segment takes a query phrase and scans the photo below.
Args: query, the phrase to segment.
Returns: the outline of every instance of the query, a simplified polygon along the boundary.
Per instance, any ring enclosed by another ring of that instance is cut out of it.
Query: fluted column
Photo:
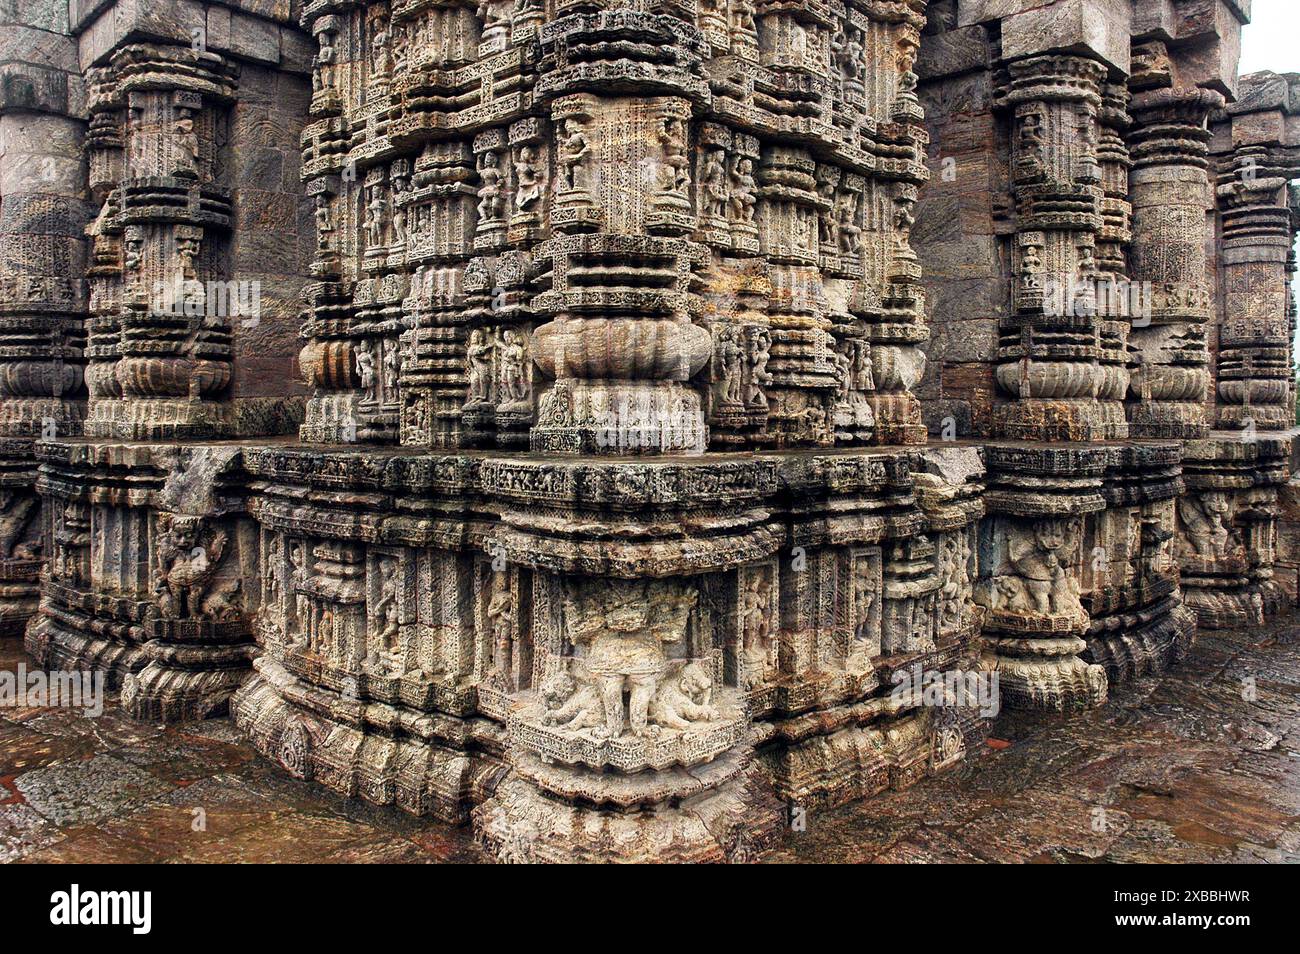
[[[1130,275],[1134,283],[1149,284],[1150,317],[1134,323],[1130,341],[1136,362],[1130,385],[1128,412],[1131,437],[1192,438],[1207,436],[1209,423],[1206,407],[1210,383],[1206,330],[1213,309],[1206,277],[1207,214],[1210,204],[1207,176],[1208,115],[1223,104],[1222,94],[1209,90],[1166,87],[1137,91],[1131,108],[1135,122],[1128,138],[1134,165],[1131,177],[1133,228]]]

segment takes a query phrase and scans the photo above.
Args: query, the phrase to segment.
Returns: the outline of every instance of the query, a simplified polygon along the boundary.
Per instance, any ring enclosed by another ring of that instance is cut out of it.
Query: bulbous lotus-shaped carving
[[[574,377],[588,379],[687,380],[701,369],[710,356],[711,338],[707,331],[685,319],[663,318],[559,318],[539,327],[532,336],[532,353],[538,366],[550,378]]]
[[[918,384],[923,376],[926,365],[926,357],[918,348],[881,345],[874,345],[871,350],[871,358],[873,377],[876,390],[882,392],[910,391]]]
[[[85,370],[85,377],[87,388],[90,394],[95,397],[118,398],[122,396],[122,389],[121,384],[117,377],[115,363],[91,363]]]
[[[1127,368],[1119,365],[1101,365],[1100,370],[1100,382],[1097,394],[1098,399],[1104,401],[1122,401],[1128,391],[1130,374]]]
[[[997,368],[997,381],[1008,395],[1037,398],[1064,399],[1095,398],[1098,394],[1103,376],[1101,368],[1094,364],[1078,362],[1051,362],[1031,361],[1026,365],[1021,362],[1002,364]],[[1023,386],[1027,383],[1028,387],[1026,392]]]
[[[313,341],[307,343],[299,352],[299,363],[304,379],[309,386],[332,390],[341,390],[356,387],[361,383],[356,371],[355,350],[352,342],[343,340]]]
[[[176,358],[151,358],[129,357],[120,360],[116,367],[116,375],[125,395],[133,397],[194,397],[211,395],[220,392],[230,383],[231,367],[227,362]]]
[[[78,365],[43,361],[19,361],[0,365],[0,396],[13,397],[53,397],[72,394],[80,387],[82,371]]]
[[[1284,403],[1288,396],[1288,384],[1287,380],[1271,379],[1253,379],[1248,381],[1236,380],[1221,380],[1218,385],[1218,392],[1222,400],[1230,404],[1271,405]]]
[[[1129,392],[1136,399],[1142,399],[1149,388],[1149,397],[1153,400],[1183,402],[1191,401],[1198,402],[1203,401],[1209,385],[1209,372],[1203,368],[1176,366],[1141,365],[1131,373]]]

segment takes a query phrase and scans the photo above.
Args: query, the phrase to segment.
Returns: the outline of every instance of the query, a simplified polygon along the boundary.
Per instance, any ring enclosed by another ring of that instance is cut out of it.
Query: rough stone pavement
[[[1174,672],[1119,688],[1103,710],[1067,716],[1004,714],[992,729],[990,745],[954,772],[862,804],[806,816],[804,831],[789,831],[769,860],[800,862],[1281,862],[1300,861],[1300,616],[1293,613],[1252,632],[1201,633],[1190,658]],[[252,750],[227,721],[166,727],[134,722],[111,703],[97,719],[68,709],[0,708],[0,862],[458,862],[487,860],[467,831],[338,797],[291,778]],[[26,659],[17,640],[0,641],[0,669],[13,670]]]

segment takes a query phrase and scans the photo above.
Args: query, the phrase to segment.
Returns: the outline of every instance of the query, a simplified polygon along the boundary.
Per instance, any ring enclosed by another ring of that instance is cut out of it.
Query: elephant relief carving
[[[715,711],[708,702],[712,684],[702,690],[701,682],[708,677],[695,669],[687,673],[667,657],[665,646],[683,641],[689,615],[699,597],[694,587],[673,581],[618,581],[598,580],[566,587],[565,608],[571,642],[586,649],[583,659],[591,683],[575,683],[574,693],[559,707],[548,702],[550,717],[560,723],[572,712],[568,727],[579,721],[589,724],[592,708],[588,696],[574,709],[568,704],[592,687],[598,692],[603,723],[589,727],[598,738],[616,738],[628,733],[637,737],[654,737],[664,728],[680,729],[686,721],[712,718]]]
[[[1070,568],[1078,528],[1076,522],[1060,518],[1047,518],[1036,522],[1029,533],[1014,531],[1008,542],[1008,556],[1004,571],[981,585],[977,600],[991,610],[1005,612],[1063,616],[1078,615],[1081,611],[1078,582]]]

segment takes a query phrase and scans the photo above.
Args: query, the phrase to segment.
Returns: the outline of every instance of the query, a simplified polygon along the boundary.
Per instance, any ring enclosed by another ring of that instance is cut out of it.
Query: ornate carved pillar
[[[1187,495],[1179,504],[1180,556],[1187,599],[1205,628],[1257,625],[1278,607],[1282,592],[1275,575],[1279,489],[1288,479],[1295,414],[1292,359],[1293,323],[1289,265],[1294,237],[1289,182],[1300,174],[1300,140],[1295,131],[1290,78],[1263,72],[1241,78],[1239,100],[1214,116],[1212,148],[1217,198],[1214,272],[1217,308],[1214,343],[1213,434],[1188,448]]]
[[[6,53],[0,69],[0,636],[19,633],[37,606],[39,572],[43,549],[40,533],[40,503],[35,491],[34,441],[79,434],[85,406],[83,371],[86,258],[84,228],[90,216],[80,149],[85,124],[77,114],[82,87],[75,42],[36,10],[6,13]]]
[[[1011,62],[1004,103],[1014,116],[1011,157],[1017,235],[1013,255],[1014,293],[1013,312],[1003,323],[999,353],[998,382],[1009,400],[995,408],[994,427],[997,435],[1023,439],[1082,441],[1124,437],[1126,432],[1116,394],[1118,332],[1108,311],[1107,290],[1116,276],[1116,244],[1123,232],[1103,231],[1123,210],[1109,203],[1110,222],[1102,215],[1108,189],[1114,198],[1126,158],[1116,151],[1113,131],[1105,137],[1105,169],[1099,160],[1099,142],[1118,120],[1114,92],[1103,113],[1104,65],[1088,58],[1057,54]],[[1105,261],[1098,258],[1098,242],[1104,238]]]
[[[84,437],[53,434],[39,446],[47,560],[38,611],[25,632],[28,651],[47,667],[103,670],[134,716],[168,721],[220,715],[250,666],[250,620],[257,607],[258,539],[245,515],[246,486],[239,464],[240,447],[213,439],[279,434],[298,423],[300,406],[287,373],[293,329],[283,318],[300,295],[299,224],[307,210],[291,174],[300,121],[308,106],[305,39],[272,18],[244,10],[229,13],[234,30],[177,34],[178,20],[135,18],[134,8],[112,6],[76,13],[83,49],[100,65],[86,71],[88,124],[82,173],[98,211],[82,237],[90,237],[87,408]]]
[[[1212,316],[1212,299],[1206,276],[1207,212],[1211,205],[1207,180],[1208,115],[1223,104],[1223,96],[1213,90],[1174,88],[1168,74],[1159,72],[1160,55],[1152,55],[1139,62],[1157,64],[1136,73],[1131,81],[1133,125],[1128,136],[1134,166],[1131,175],[1133,230],[1131,253],[1131,280],[1150,287],[1150,318],[1133,324],[1130,342],[1136,362],[1130,381],[1128,412],[1131,436],[1191,439],[1207,436],[1210,425],[1206,408],[1210,382],[1205,329]]]
[[[137,439],[223,436],[234,432],[233,420],[221,399],[232,378],[232,325],[246,305],[225,281],[230,277],[229,240],[233,210],[224,152],[229,149],[230,108],[236,89],[237,69],[220,56],[188,47],[137,43],[117,50],[105,72],[96,74],[92,104],[94,120],[88,142],[94,176],[120,174],[118,181],[96,179],[96,190],[107,193],[95,226],[95,276],[111,286],[112,248],[120,243],[119,286],[100,288],[91,333],[91,391],[86,431],[89,436]]]
[[[981,575],[974,599],[985,608],[986,667],[998,673],[1003,701],[1012,707],[1062,709],[1097,706],[1107,699],[1106,670],[1081,658],[1091,618],[1081,599],[1086,562],[1094,557],[1084,548],[1092,521],[1107,507],[1102,485],[1110,452],[1105,446],[1069,445],[1054,449],[993,444],[985,448],[990,473],[985,501],[990,517],[981,524],[978,563]]]
[[[1236,144],[1231,154],[1222,158],[1216,189],[1221,225],[1219,260],[1223,321],[1219,324],[1216,357],[1216,427],[1223,430],[1253,428],[1262,431],[1290,430],[1295,424],[1295,404],[1290,400],[1293,381],[1288,273],[1293,233],[1288,199],[1290,179],[1300,177],[1300,147]]]
[[[1129,279],[1128,250],[1132,237],[1132,206],[1130,200],[1130,171],[1132,164],[1124,136],[1131,122],[1128,111],[1129,94],[1125,83],[1107,80],[1102,87],[1097,154],[1102,184],[1101,220],[1096,243],[1097,280],[1096,288],[1101,380],[1097,393],[1109,438],[1120,439],[1129,436],[1124,404],[1130,383],[1129,348],[1130,326],[1134,320],[1141,321],[1146,299]]]
[[[891,689],[901,669],[977,668],[972,580],[982,466],[971,448],[931,457],[909,449],[832,446],[914,443],[924,439],[915,395],[926,331],[911,224],[925,138],[912,70],[925,4],[669,3],[653,10],[598,3],[445,2],[308,9],[303,20],[317,40],[315,92],[303,141],[303,176],[316,200],[317,251],[302,361],[314,387],[302,438],[349,448],[261,448],[246,452],[261,540],[258,674],[234,698],[234,720],[291,772],[350,795],[475,824],[491,850],[508,859],[741,860],[766,842],[781,818],[773,795],[819,805],[910,782],[960,759],[981,721],[970,707]]]
[[[1177,510],[1184,487],[1181,449],[1177,444],[1146,442],[1109,446],[1101,489],[1107,507],[1086,523],[1081,578],[1082,603],[1091,617],[1084,660],[1104,667],[1111,685],[1163,670],[1186,657],[1195,636],[1196,616],[1185,604],[1180,588],[1176,541]]]

